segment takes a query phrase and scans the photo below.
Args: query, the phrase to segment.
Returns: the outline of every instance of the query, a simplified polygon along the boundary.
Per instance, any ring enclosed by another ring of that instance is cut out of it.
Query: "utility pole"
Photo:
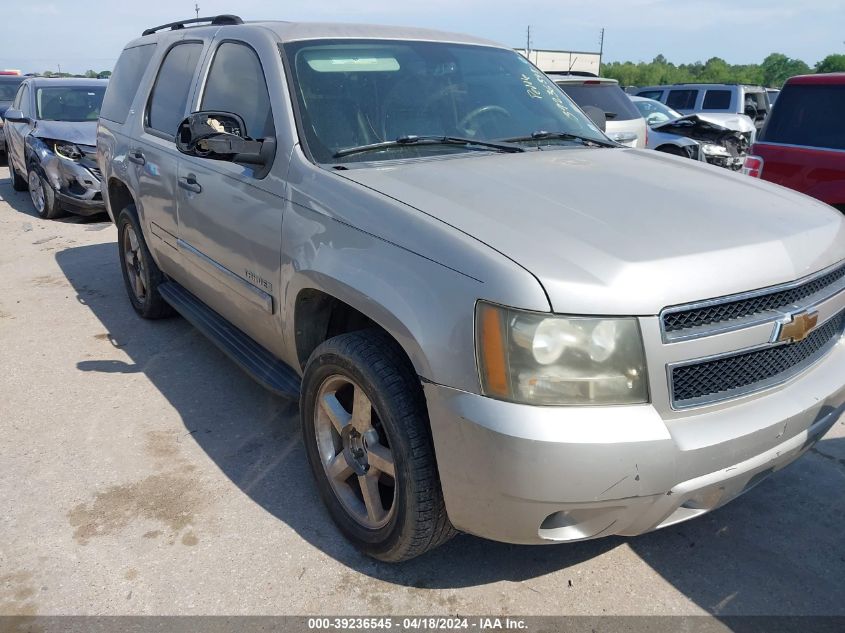
[[[530,26],[529,24],[527,28],[526,45],[526,58],[530,60],[530,49],[531,45],[530,36]]]
[[[198,4],[199,3],[195,3],[195,11],[197,19],[199,18],[199,14],[200,8]]]
[[[603,54],[603,44],[604,40],[605,28],[602,28],[600,35],[600,53],[599,62],[598,75],[601,76],[601,69]]]

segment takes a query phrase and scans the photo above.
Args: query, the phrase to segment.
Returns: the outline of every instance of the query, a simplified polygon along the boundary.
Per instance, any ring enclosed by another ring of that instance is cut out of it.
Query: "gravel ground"
[[[845,425],[840,421],[815,450],[727,507],[695,521],[633,539],[614,538],[552,547],[508,546],[462,535],[430,555],[400,566],[385,566],[361,556],[340,537],[318,500],[299,437],[296,406],[264,392],[182,319],[144,323],[130,309],[117,263],[114,227],[103,218],[42,221],[35,216],[27,195],[13,193],[5,166],[0,171],[0,509],[0,614],[719,614],[845,614],[842,589],[845,584]]]

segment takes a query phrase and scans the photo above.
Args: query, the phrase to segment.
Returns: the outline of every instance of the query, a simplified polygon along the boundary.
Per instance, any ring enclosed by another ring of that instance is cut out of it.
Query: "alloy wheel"
[[[146,273],[144,265],[143,256],[140,250],[140,242],[131,224],[127,224],[124,230],[123,241],[123,250],[124,262],[130,286],[136,300],[140,303],[144,302],[147,294],[146,279]]]
[[[45,209],[46,202],[43,182],[39,174],[33,170],[28,173],[28,186],[32,202],[36,210],[39,214],[43,214]]]
[[[318,391],[314,423],[318,452],[328,480],[339,501],[354,520],[368,529],[378,529],[387,524],[396,512],[396,479],[394,458],[377,412],[363,389],[346,376],[336,374],[325,379]]]

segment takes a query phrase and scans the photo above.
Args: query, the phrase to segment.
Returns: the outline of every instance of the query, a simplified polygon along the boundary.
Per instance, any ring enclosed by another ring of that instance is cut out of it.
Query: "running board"
[[[173,281],[169,281],[160,285],[158,289],[163,299],[226,354],[255,380],[270,391],[280,396],[294,400],[299,400],[301,379],[293,369],[209,307],[178,283]]]

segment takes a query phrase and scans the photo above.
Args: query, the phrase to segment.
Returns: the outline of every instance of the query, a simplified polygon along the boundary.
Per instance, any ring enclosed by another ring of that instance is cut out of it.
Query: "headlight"
[[[69,143],[55,143],[54,149],[56,154],[64,158],[71,160],[78,160],[83,157],[83,153],[76,145]]]
[[[702,151],[707,155],[720,156],[724,156],[726,157],[730,155],[728,151],[724,146],[713,144],[702,144]]]
[[[522,311],[479,302],[476,311],[476,340],[477,358],[483,393],[503,400],[534,405],[602,405],[648,403],[648,387],[642,339],[637,318],[623,318],[566,317]]]

